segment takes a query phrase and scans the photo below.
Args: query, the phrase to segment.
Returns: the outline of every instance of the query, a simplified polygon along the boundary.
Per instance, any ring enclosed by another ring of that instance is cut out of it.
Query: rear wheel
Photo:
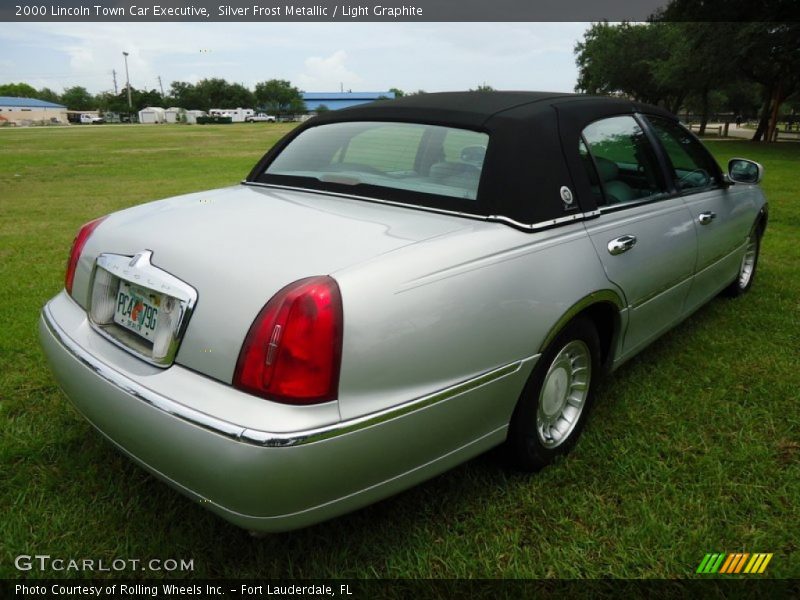
[[[578,318],[564,328],[541,356],[522,393],[511,421],[506,447],[512,462],[523,470],[536,471],[552,463],[559,457],[568,453],[575,444],[584,426],[593,398],[596,381],[600,373],[600,343],[597,330],[588,318]]]

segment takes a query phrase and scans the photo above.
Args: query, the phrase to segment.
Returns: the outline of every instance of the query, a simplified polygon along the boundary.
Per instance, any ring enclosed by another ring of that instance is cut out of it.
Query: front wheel
[[[600,343],[598,333],[591,321],[585,318],[578,318],[563,329],[541,356],[522,393],[511,421],[506,447],[513,463],[525,471],[536,471],[552,463],[560,456],[567,454],[575,444],[584,426],[594,395],[595,385],[600,373]]]
[[[732,283],[725,289],[725,295],[732,297],[736,297],[740,296],[749,290],[752,285],[756,272],[760,250],[760,245],[761,237],[759,228],[755,228],[749,235],[746,248],[736,277]]]

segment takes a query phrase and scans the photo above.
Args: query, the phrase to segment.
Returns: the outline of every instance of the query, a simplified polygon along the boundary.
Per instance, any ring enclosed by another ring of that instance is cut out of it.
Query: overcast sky
[[[49,87],[58,92],[74,84],[86,87],[91,93],[113,90],[112,70],[116,69],[119,88],[126,82],[122,52],[128,50],[131,86],[156,90],[160,74],[166,91],[173,80],[194,82],[202,78],[219,77],[251,87],[257,82],[273,78],[287,79],[304,91],[338,91],[341,87],[355,91],[384,91],[393,86],[408,91],[438,91],[471,89],[484,82],[498,89],[573,91],[577,73],[572,49],[589,25],[582,23],[158,23],[5,23],[0,23],[0,83],[25,82],[37,88]]]

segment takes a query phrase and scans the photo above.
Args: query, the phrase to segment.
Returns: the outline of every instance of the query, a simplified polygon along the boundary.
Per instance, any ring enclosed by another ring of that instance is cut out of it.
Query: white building
[[[147,107],[139,111],[139,122],[145,124],[157,124],[166,123],[166,110],[160,107]]]
[[[29,98],[0,96],[0,122],[10,122],[16,125],[47,124],[68,124],[67,107],[63,105],[37,99]]]
[[[185,111],[186,123],[191,124],[196,124],[198,117],[208,116],[206,112],[201,110],[189,110]]]
[[[167,123],[177,123],[186,122],[186,110],[180,107],[171,107],[165,110],[165,118]]]

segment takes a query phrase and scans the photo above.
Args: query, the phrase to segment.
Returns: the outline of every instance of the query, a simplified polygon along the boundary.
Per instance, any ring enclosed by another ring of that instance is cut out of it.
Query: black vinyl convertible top
[[[488,120],[502,112],[519,107],[527,107],[526,113],[530,115],[546,110],[549,104],[543,101],[576,96],[572,94],[549,92],[454,92],[428,93],[369,103],[334,112],[326,112],[318,119],[337,121],[346,115],[347,119],[368,120],[376,118],[382,120],[417,121],[421,119],[428,123],[482,130]]]
[[[270,183],[270,178],[264,174],[265,169],[287,144],[307,129],[330,123],[354,121],[388,121],[422,123],[487,132],[490,141],[486,153],[476,201],[437,198],[435,202],[426,201],[421,193],[418,202],[405,193],[382,189],[380,199],[511,221],[524,227],[537,228],[576,218],[595,209],[593,199],[577,193],[568,203],[562,188],[576,189],[573,178],[580,165],[578,150],[581,130],[592,121],[609,116],[639,113],[656,114],[674,120],[674,116],[660,108],[623,99],[550,92],[450,92],[423,94],[376,102],[324,113],[307,121],[292,131],[261,159],[246,181]],[[337,190],[337,184],[327,184],[328,191],[360,195],[345,186]]]

